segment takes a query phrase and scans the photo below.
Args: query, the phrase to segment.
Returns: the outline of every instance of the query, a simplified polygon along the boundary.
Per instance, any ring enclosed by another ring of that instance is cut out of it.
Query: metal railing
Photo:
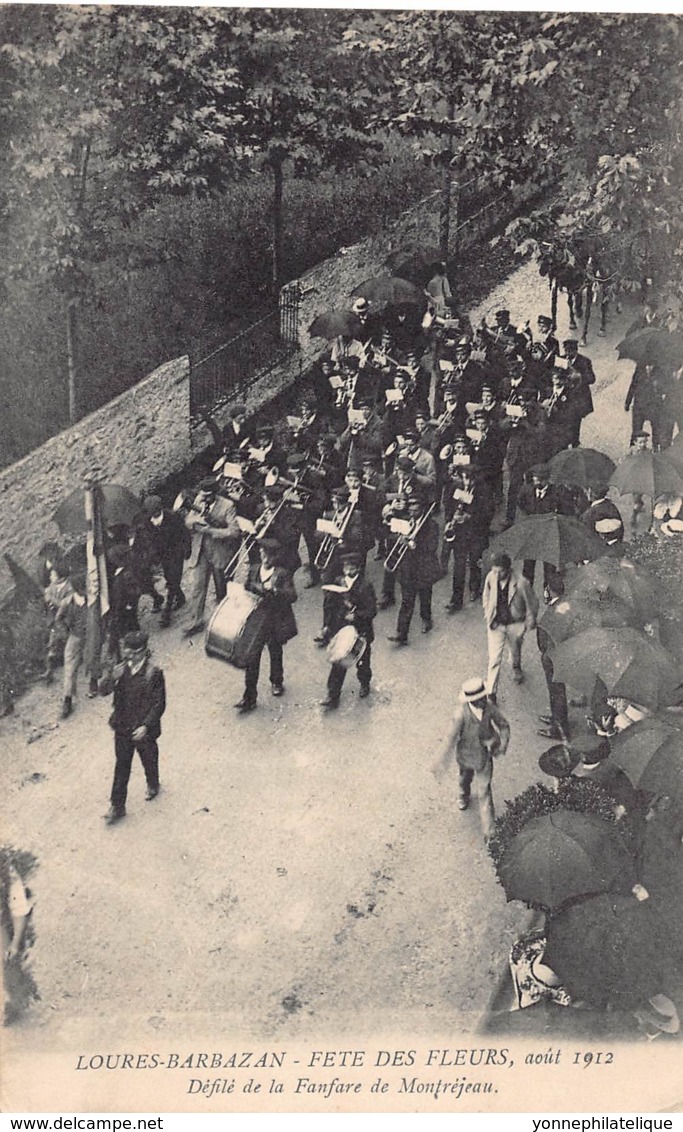
[[[278,307],[202,358],[190,362],[190,411],[193,418],[218,406],[236,396],[241,396],[261,377],[298,350],[299,286],[293,285],[282,290]]]

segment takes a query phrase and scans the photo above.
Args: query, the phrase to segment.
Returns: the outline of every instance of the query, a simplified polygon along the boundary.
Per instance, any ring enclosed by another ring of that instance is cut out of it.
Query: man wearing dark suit
[[[576,423],[575,434],[572,440],[572,446],[578,446],[580,442],[580,430],[583,419],[595,410],[590,387],[595,384],[596,378],[591,360],[588,356],[580,354],[578,349],[579,344],[577,339],[568,339],[563,342],[563,350],[568,363],[568,374],[570,382],[575,388],[577,395],[577,403],[580,413]]]
[[[145,498],[143,505],[147,518],[147,532],[151,551],[152,561],[160,565],[167,585],[166,603],[161,615],[160,623],[161,627],[167,627],[170,623],[172,610],[181,608],[185,603],[185,596],[181,587],[184,561],[189,558],[191,551],[191,536],[179,512],[165,509],[160,498],[154,494]]]
[[[550,738],[566,741],[569,735],[568,707],[565,684],[554,680],[554,668],[550,653],[553,646],[553,642],[546,630],[538,624],[536,631],[538,647],[549,696],[550,714],[540,716],[541,722],[547,726],[543,729],[539,729],[538,734]],[[546,582],[546,591],[549,607],[556,605],[565,591],[562,579],[556,574]]]
[[[548,431],[548,423],[544,412],[533,394],[527,392],[522,395],[521,411],[523,416],[508,418],[501,426],[504,435],[508,435],[508,440],[505,461],[507,465],[509,476],[506,510],[506,519],[509,525],[515,521],[518,496],[526,473],[531,466],[547,459]]]
[[[267,613],[261,646],[245,669],[245,688],[243,698],[235,706],[242,714],[255,710],[257,703],[257,689],[263,648],[267,646],[270,657],[270,678],[272,694],[277,697],[284,695],[283,646],[298,633],[292,606],[298,598],[291,575],[277,563],[280,546],[274,539],[264,538],[259,543],[260,564],[250,566],[245,588],[262,598]]]
[[[159,793],[158,746],[157,741],[161,733],[161,720],[166,704],[164,676],[162,670],[149,663],[148,636],[143,632],[130,632],[122,640],[124,663],[114,668],[113,709],[109,722],[115,734],[115,749],[116,763],[111,795],[111,807],[105,819],[110,826],[125,817],[128,785],[134,753],[136,749],[143,765],[147,786],[146,800],[151,801]]]
[[[419,601],[423,634],[433,629],[432,614],[432,585],[443,575],[438,558],[439,529],[434,518],[424,519],[428,504],[425,495],[416,493],[408,498],[408,519],[413,525],[413,536],[400,536],[408,538],[408,548],[398,568],[398,575],[402,593],[402,599],[397,621],[396,633],[388,639],[400,646],[407,646],[409,629],[417,598]],[[419,531],[414,533],[419,525]]]
[[[357,400],[356,407],[363,415],[363,419],[348,425],[339,437],[337,444],[337,449],[341,456],[345,467],[352,468],[360,473],[365,456],[375,456],[381,451],[384,440],[384,432],[383,421],[374,410],[370,399],[364,396]]]
[[[247,410],[244,404],[239,403],[232,407],[227,423],[221,429],[207,411],[201,414],[211,434],[213,445],[210,455],[210,467],[221,457],[234,450],[240,448],[246,449],[250,441],[251,431],[247,425]]]
[[[615,503],[607,497],[608,485],[597,485],[593,488],[589,488],[588,492],[591,499],[589,507],[581,514],[580,519],[592,532],[596,533],[596,523],[605,519],[617,519],[621,521],[621,515]]]
[[[535,515],[558,513],[560,509],[557,488],[550,483],[550,473],[547,466],[539,464],[531,468],[527,474],[527,480],[520,489],[518,499],[518,508],[526,518]],[[523,575],[533,587],[535,575],[535,560],[524,560],[523,569]],[[548,584],[549,579],[558,573],[551,563],[544,563],[544,584]]]
[[[552,388],[549,398],[542,403],[547,415],[549,436],[550,456],[570,447],[574,442],[579,430],[582,417],[578,391],[574,390],[568,382],[566,371],[555,368],[552,373]]]
[[[459,475],[454,479],[452,490],[447,490],[444,505],[445,530],[441,561],[442,567],[446,567],[449,549],[453,556],[452,596],[446,607],[447,611],[452,614],[462,609],[467,565],[469,564],[469,592],[471,601],[477,600],[481,592],[481,558],[487,544],[490,526],[494,511],[494,504],[483,474],[474,466],[463,466]]]
[[[351,554],[342,557],[342,576],[336,579],[335,585],[346,587],[346,593],[330,593],[329,618],[329,627],[331,638],[346,625],[352,625],[365,641],[365,650],[355,666],[360,686],[359,698],[366,698],[369,694],[372,675],[371,666],[371,646],[374,639],[373,621],[377,612],[376,594],[372,584],[360,576],[361,562],[359,555]],[[327,697],[320,705],[328,709],[337,709],[346,675],[346,668],[339,662],[331,666],[327,684]]]

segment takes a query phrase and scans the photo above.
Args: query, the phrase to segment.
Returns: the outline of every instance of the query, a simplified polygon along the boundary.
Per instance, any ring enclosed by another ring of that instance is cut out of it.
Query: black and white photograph
[[[3,950],[2,1109],[14,1112],[679,1112],[683,1011],[683,22],[679,13],[373,8],[41,4],[0,5],[0,916]]]

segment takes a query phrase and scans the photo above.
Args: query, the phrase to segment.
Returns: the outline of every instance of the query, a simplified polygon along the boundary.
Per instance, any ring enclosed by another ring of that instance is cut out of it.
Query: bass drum
[[[360,660],[364,653],[367,645],[365,638],[361,637],[352,625],[348,625],[341,628],[330,641],[326,651],[327,658],[330,664],[339,664],[345,669],[350,669]]]
[[[237,583],[232,581],[227,583],[227,595],[214,611],[207,628],[205,646],[207,655],[218,658],[239,669],[245,669],[262,648],[265,640],[267,613],[263,600]]]

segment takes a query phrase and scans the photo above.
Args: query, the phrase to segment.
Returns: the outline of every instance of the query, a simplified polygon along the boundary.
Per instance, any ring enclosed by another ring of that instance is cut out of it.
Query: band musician
[[[243,714],[252,711],[257,707],[257,689],[263,648],[267,646],[270,657],[270,682],[273,696],[279,697],[284,694],[283,646],[298,633],[292,606],[297,599],[296,590],[290,573],[279,565],[280,544],[275,540],[265,537],[259,541],[260,563],[250,566],[245,588],[262,599],[266,615],[262,643],[245,669],[245,686],[243,698],[234,706]]]
[[[482,576],[481,559],[488,541],[490,527],[494,511],[493,499],[482,474],[475,466],[462,466],[445,498],[444,512],[445,524],[444,529],[441,562],[444,572],[447,567],[449,553],[453,556],[452,592],[446,610],[451,614],[462,610],[467,566],[469,565],[469,592],[471,601],[476,601],[481,593]]]
[[[344,593],[331,592],[328,610],[328,627],[331,638],[347,625],[351,625],[365,642],[365,648],[356,664],[356,672],[360,687],[359,698],[363,699],[369,695],[372,676],[371,665],[371,648],[374,637],[373,622],[377,612],[377,605],[375,591],[371,583],[361,576],[361,561],[358,555],[351,554],[342,556],[342,575],[335,580],[337,587],[344,587]],[[334,709],[338,707],[347,669],[339,662],[332,664],[327,684],[327,697],[320,705],[328,709]]]
[[[186,515],[185,522],[194,537],[190,560],[195,570],[194,592],[192,598],[192,620],[184,635],[189,637],[201,631],[204,625],[204,615],[209,579],[213,578],[217,602],[221,601],[226,595],[226,580],[225,571],[239,551],[241,536],[237,520],[237,510],[234,502],[217,494],[217,481],[211,477],[200,481],[199,490]]]
[[[402,595],[395,634],[388,638],[400,647],[408,644],[408,635],[416,600],[418,600],[423,633],[428,633],[433,629],[432,612],[432,586],[443,574],[438,558],[439,531],[437,523],[431,516],[434,504],[428,504],[427,499],[422,493],[415,493],[408,498],[407,517],[410,524],[410,534],[398,536],[397,546],[403,541],[403,551],[398,568],[398,574]]]
[[[318,533],[319,544],[315,562],[321,574],[323,585],[332,583],[342,572],[342,556],[351,553],[356,554],[363,564],[366,556],[365,535],[362,518],[359,512],[358,499],[352,501],[350,489],[345,483],[332,489],[331,507],[325,511],[323,518],[327,523],[331,523],[338,534]],[[313,639],[321,647],[327,645],[330,639],[329,620],[330,592],[325,592],[323,600],[322,627],[320,634]]]

